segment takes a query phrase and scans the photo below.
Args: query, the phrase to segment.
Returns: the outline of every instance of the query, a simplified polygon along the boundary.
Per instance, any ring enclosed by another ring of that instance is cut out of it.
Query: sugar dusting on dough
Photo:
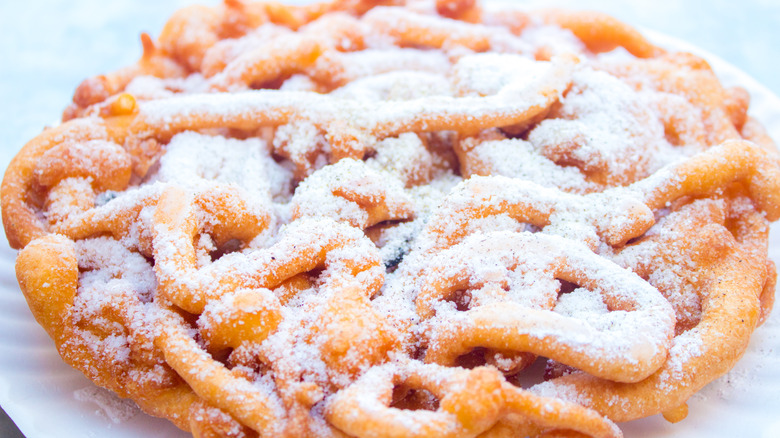
[[[307,285],[279,303],[281,319],[272,334],[242,353],[267,360],[259,371],[241,364],[235,368],[258,378],[231,386],[239,398],[256,389],[282,418],[284,403],[297,395],[298,386],[279,388],[275,377],[329,389],[325,394],[312,394],[313,429],[325,427],[326,405],[359,376],[375,391],[359,395],[357,403],[368,409],[390,375],[424,367],[419,360],[450,334],[474,325],[469,312],[496,313],[495,325],[533,339],[563,338],[568,350],[594,359],[605,357],[640,367],[642,358],[669,354],[660,373],[658,388],[671,392],[685,376],[685,363],[703,354],[706,346],[694,329],[672,336],[674,330],[701,319],[702,301],[697,292],[699,259],[664,248],[679,229],[693,226],[675,209],[644,212],[642,202],[660,178],[682,160],[703,148],[698,142],[679,144],[668,131],[669,92],[635,85],[609,73],[606,64],[633,61],[628,53],[567,55],[566,51],[582,49],[569,33],[533,23],[519,35],[502,28],[456,22],[422,14],[413,17],[423,25],[448,31],[443,51],[388,45],[397,38],[397,10],[378,8],[366,16],[383,36],[366,40],[366,51],[325,53],[310,70],[296,71],[275,90],[243,90],[228,94],[210,92],[214,80],[198,75],[185,79],[135,78],[126,89],[139,99],[139,119],[148,125],[176,131],[192,118],[212,118],[237,125],[173,134],[155,168],[126,190],[95,193],[96,207],[76,205],[74,195],[92,190],[91,177],[71,177],[48,199],[46,219],[66,233],[72,223],[135,215],[127,234],[117,241],[102,230],[77,242],[81,280],[72,313],[75,321],[91,321],[100,332],[78,331],[79,339],[120,370],[140,360],[129,344],[144,334],[149,350],[167,311],[114,315],[114,307],[131,301],[141,309],[191,299],[191,325],[180,329],[188,342],[175,342],[174,349],[198,348],[192,360],[215,365],[192,373],[192,380],[209,381],[225,367],[211,358],[204,332],[217,329],[238,307],[239,294],[251,290],[276,298],[272,289],[289,286],[274,273],[294,262],[313,264],[325,252],[316,274],[301,279]],[[195,238],[155,216],[155,204],[172,192],[189,201],[215,187],[237,195],[226,207],[229,221],[245,213],[264,226],[249,242],[215,237],[222,223],[208,212],[210,205],[182,208],[182,227],[194,223]],[[378,314],[388,325],[367,324],[337,360],[325,356],[341,329],[332,308],[346,293],[362,293],[362,314]],[[75,392],[76,399],[94,403],[115,424],[136,415],[132,404],[86,388]],[[288,32],[270,26],[218,47],[237,69],[243,49]],[[384,359],[386,368],[370,368],[358,352],[375,347],[371,336],[384,329],[401,338]],[[531,388],[536,394],[591,406],[592,401],[573,386],[548,382]],[[698,200],[682,208],[685,213],[714,216],[728,208],[722,200]],[[502,117],[516,121],[458,134],[446,121],[471,122]],[[341,66],[330,94],[317,89],[317,70]],[[451,290],[426,302],[420,292],[445,277]],[[647,226],[615,244],[609,241],[630,230],[641,215],[650,215]],[[147,375],[129,375],[130,379],[162,381],[166,372],[154,367]],[[529,312],[525,322],[497,310],[503,306]],[[163,298],[156,289],[163,282],[172,284],[180,295]],[[276,309],[268,303],[239,309],[252,314]],[[550,314],[556,324],[521,325]],[[471,45],[473,35],[481,36],[492,51]],[[499,365],[511,368],[512,359],[493,352]],[[736,371],[726,376],[727,387],[746,374]],[[534,58],[543,47],[553,55],[549,61]],[[355,155],[335,160],[336,146]],[[420,426],[407,417],[398,417],[411,431]],[[258,122],[264,128],[248,133],[241,128]],[[561,253],[545,250],[545,244],[568,249]],[[701,122],[695,117],[678,121],[687,126]],[[420,309],[429,304],[434,316],[424,316]],[[210,299],[187,296],[202,290]],[[194,308],[213,316],[200,318]]]

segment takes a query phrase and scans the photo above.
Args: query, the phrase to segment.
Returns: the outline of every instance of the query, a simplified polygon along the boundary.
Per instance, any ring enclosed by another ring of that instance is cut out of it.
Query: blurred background
[[[80,81],[89,76],[114,70],[134,62],[140,55],[139,33],[145,31],[156,37],[168,16],[177,9],[192,2],[187,0],[118,0],[107,2],[100,0],[76,0],[57,2],[42,0],[0,0],[0,169],[5,169],[9,160],[25,142],[39,133],[44,126],[56,123]],[[614,0],[520,0],[516,2],[541,7],[559,6],[575,9],[590,9],[603,11],[637,27],[654,30],[681,39],[712,53],[743,70],[778,95],[780,88],[780,3],[775,0],[650,0],[636,1]],[[2,374],[15,359],[13,350],[0,343],[0,400],[14,416],[14,384]],[[0,410],[0,437],[15,438],[23,436],[4,412]],[[12,273],[2,285],[14,288]],[[47,360],[57,361],[57,357],[48,351]],[[45,337],[42,331],[35,334],[37,341]],[[83,436],[64,433],[60,436]],[[2,269],[9,270],[11,265],[4,265]],[[28,311],[23,305],[18,312]],[[8,257],[12,260],[13,254],[8,250]]]

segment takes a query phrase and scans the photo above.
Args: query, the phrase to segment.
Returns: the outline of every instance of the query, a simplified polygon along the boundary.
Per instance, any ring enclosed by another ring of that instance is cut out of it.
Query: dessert
[[[94,381],[198,436],[526,436],[577,432],[591,436],[620,436],[615,423],[662,412],[671,421],[683,419],[687,397],[734,365],[755,328],[771,311],[775,273],[766,253],[768,222],[778,217],[778,162],[772,141],[747,114],[749,99],[743,89],[724,89],[705,62],[690,54],[664,52],[622,23],[601,14],[489,9],[473,2],[336,2],[297,7],[230,1],[216,8],[191,7],[173,16],[156,42],[144,35],[144,56],[135,66],[84,81],[59,125],[29,142],[9,166],[2,188],[3,220],[10,243],[21,250],[17,264],[18,281],[36,317],[53,338],[62,357]],[[524,381],[534,364],[546,359],[545,382],[528,385]]]

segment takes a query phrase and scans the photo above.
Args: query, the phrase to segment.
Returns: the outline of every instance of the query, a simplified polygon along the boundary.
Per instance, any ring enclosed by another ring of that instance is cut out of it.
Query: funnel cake
[[[2,184],[2,220],[11,246],[20,250],[16,265],[18,282],[37,321],[48,331],[63,359],[95,382],[198,437],[398,437],[623,436],[616,423],[662,413],[672,423],[685,419],[687,399],[738,362],[754,330],[769,316],[774,299],[776,269],[767,256],[768,224],[780,217],[780,161],[772,140],[748,113],[749,97],[742,88],[724,88],[702,58],[657,48],[634,29],[604,14],[554,10],[522,11],[466,0],[339,0],[300,6],[228,0],[216,7],[186,7],[171,17],[157,40],[142,35],[143,55],[137,64],[83,81],[59,124],[30,141],[11,162]]]

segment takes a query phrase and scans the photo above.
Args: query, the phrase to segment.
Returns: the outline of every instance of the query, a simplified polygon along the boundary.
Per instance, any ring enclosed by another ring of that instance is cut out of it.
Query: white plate
[[[54,349],[53,343],[33,319],[15,280],[13,265],[15,254],[4,239],[0,237],[0,403],[27,438],[71,436],[128,438],[143,437],[175,438],[188,436],[166,421],[147,416],[128,402],[120,400],[107,391],[96,387],[78,372],[63,363]],[[769,438],[780,438],[780,312],[776,312],[766,323],[756,331],[746,354],[733,370],[692,397],[689,403],[690,412],[686,421],[673,425],[657,416],[620,425],[627,437],[722,437],[739,436]],[[780,140],[780,99],[741,71],[714,56],[680,41],[645,30],[657,44],[698,53],[709,61],[725,84],[745,86],[752,95],[751,113],[766,125],[774,138]],[[780,231],[776,226],[770,242],[773,260],[780,261]]]

